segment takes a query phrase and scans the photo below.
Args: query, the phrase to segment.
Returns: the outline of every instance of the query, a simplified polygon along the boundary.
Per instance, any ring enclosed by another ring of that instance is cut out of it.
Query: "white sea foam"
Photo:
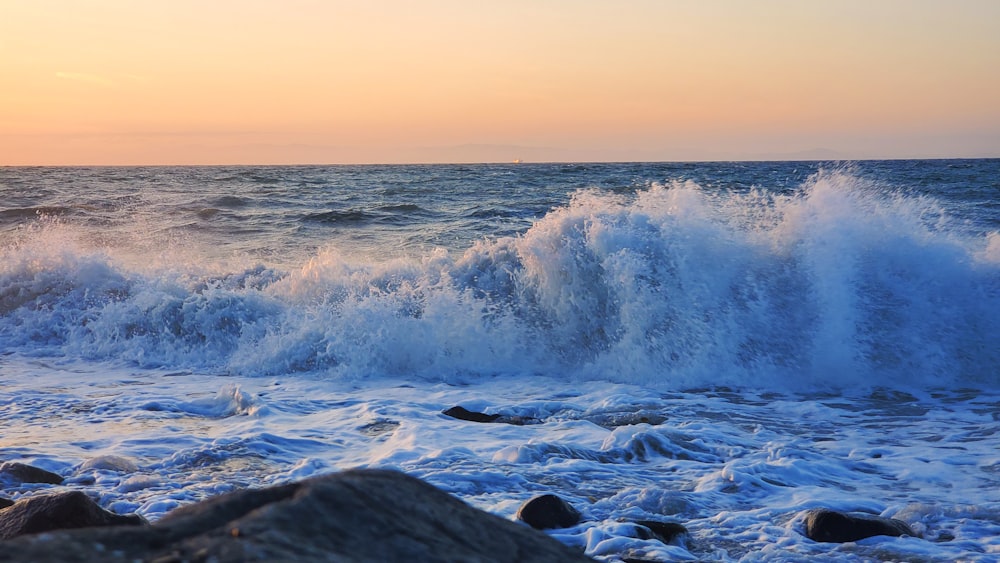
[[[689,182],[653,186],[633,197],[590,191],[578,192],[566,207],[555,209],[520,236],[480,242],[456,258],[441,250],[420,259],[359,264],[330,249],[320,253],[297,270],[282,272],[255,265],[227,275],[186,261],[172,266],[129,267],[109,249],[87,250],[71,243],[65,225],[37,229],[19,243],[4,248],[0,274],[0,343],[21,353],[124,360],[144,366],[259,374],[322,372],[335,376],[405,375],[434,380],[509,374],[565,372],[581,377],[681,388],[703,385],[801,388],[960,382],[995,384],[1000,367],[1000,350],[991,336],[1000,332],[1000,269],[994,232],[983,239],[958,235],[936,201],[881,191],[845,174],[820,174],[795,195],[708,192]]]
[[[182,374],[86,364],[41,365],[35,360],[7,355],[0,364],[6,425],[19,430],[3,435],[3,455],[54,470],[70,478],[70,486],[90,490],[116,511],[138,511],[154,521],[174,507],[236,488],[267,485],[357,466],[395,468],[420,477],[482,508],[511,519],[521,501],[544,492],[558,493],[584,513],[583,524],[551,534],[600,558],[628,552],[672,559],[760,560],[796,561],[808,556],[852,560],[966,559],[987,561],[1000,550],[1000,466],[996,391],[940,390],[931,393],[887,391],[813,395],[718,391],[665,392],[627,384],[592,381],[566,386],[564,377],[522,375],[482,380],[473,386],[386,379],[362,383],[306,375],[276,378]],[[842,546],[812,543],[802,535],[800,512],[817,506],[903,518],[925,538],[875,538]],[[686,544],[669,546],[636,537],[628,523],[640,520],[680,521],[692,532]],[[484,411],[537,417],[537,423],[520,426],[464,422],[441,415],[441,410],[457,404]],[[609,410],[661,414],[658,423],[607,424]],[[90,470],[83,462],[110,456],[132,460],[111,470]],[[43,492],[35,484],[7,490],[15,497]],[[200,405],[196,408],[157,408],[153,405]],[[267,406],[266,417],[248,406]]]

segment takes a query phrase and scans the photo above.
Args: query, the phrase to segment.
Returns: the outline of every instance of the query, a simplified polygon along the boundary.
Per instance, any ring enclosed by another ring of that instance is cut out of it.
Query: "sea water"
[[[271,485],[353,467],[393,468],[415,475],[479,508],[509,518],[532,495],[555,492],[584,513],[584,523],[549,535],[610,562],[625,554],[660,560],[996,560],[1000,548],[1000,160],[935,161],[250,167],[0,168],[0,461],[22,461],[57,472],[117,513],[137,512],[154,521],[176,507],[235,489]],[[842,545],[815,543],[803,536],[802,511],[820,506],[904,519],[922,537],[872,538]],[[635,538],[628,520],[679,521],[691,531],[687,541],[674,546]],[[523,417],[530,425],[482,424],[448,418],[440,412],[457,404],[474,411]],[[13,498],[46,493],[51,485],[7,485],[2,493]]]

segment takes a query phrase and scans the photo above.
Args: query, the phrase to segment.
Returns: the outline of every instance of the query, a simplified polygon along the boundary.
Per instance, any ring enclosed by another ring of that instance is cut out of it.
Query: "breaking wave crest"
[[[972,236],[953,223],[935,200],[883,189],[843,171],[818,174],[793,193],[710,191],[690,182],[654,185],[631,196],[584,189],[566,205],[552,210],[519,236],[479,241],[459,257],[440,250],[415,259],[363,263],[328,248],[290,272],[257,265],[221,273],[195,260],[158,261],[152,265],[123,260],[113,249],[93,249],[74,244],[71,228],[51,221],[27,230],[0,252],[0,347],[21,354],[122,361],[144,366],[259,374],[312,372],[341,377],[407,376],[451,381],[508,374],[542,373],[683,388],[711,385],[763,387],[841,387],[855,385],[995,385],[1000,369],[1000,235]]]

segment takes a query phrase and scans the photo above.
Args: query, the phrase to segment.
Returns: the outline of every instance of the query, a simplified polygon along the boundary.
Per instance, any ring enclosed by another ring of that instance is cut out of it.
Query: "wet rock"
[[[133,473],[139,470],[137,464],[130,459],[114,455],[102,455],[84,462],[78,470],[82,471],[103,470],[124,473]]]
[[[461,420],[483,423],[503,423],[517,425],[535,424],[539,422],[537,419],[531,417],[515,415],[509,416],[497,414],[487,414],[474,411],[470,411],[460,406],[456,406],[442,411],[444,415]]]
[[[0,539],[5,540],[23,535],[55,530],[101,526],[142,525],[146,521],[139,515],[119,515],[103,509],[84,493],[79,491],[70,491],[21,499],[0,512]]]
[[[0,553],[0,561],[78,561],[113,560],[242,562],[247,561],[486,561],[509,562],[590,561],[580,551],[564,545],[542,533],[476,509],[422,481],[398,472],[382,470],[354,470],[264,489],[238,491],[179,508],[151,526],[54,531],[41,536],[25,536],[5,542]]]
[[[636,554],[631,550],[619,556],[622,563],[664,563],[664,561],[660,559],[650,558],[640,554]]]
[[[470,411],[460,406],[455,406],[441,412],[445,415],[460,420],[483,423],[491,423],[496,421],[501,416],[498,414],[489,415],[481,412]]]
[[[678,523],[663,522],[646,520],[641,520],[633,522],[636,524],[640,539],[657,539],[665,544],[669,544],[683,540],[688,534],[686,527]]]
[[[356,428],[359,432],[370,437],[379,437],[394,432],[401,424],[397,421],[384,419],[380,419]]]
[[[516,515],[516,519],[523,521],[533,528],[538,529],[552,529],[572,527],[581,521],[581,515],[576,509],[563,499],[553,494],[544,494],[528,500],[520,507]]]
[[[910,526],[900,520],[865,514],[847,513],[826,509],[817,509],[806,512],[805,523],[805,532],[807,537],[818,542],[834,542],[838,543],[851,542],[874,536],[916,536]]]
[[[63,483],[63,477],[59,475],[49,471],[19,462],[5,462],[0,467],[0,482],[11,483],[37,483],[54,484],[58,485]]]
[[[624,426],[643,424],[658,425],[663,424],[667,420],[666,416],[654,411],[644,411],[635,412],[611,412],[589,413],[583,416],[583,419],[608,429],[612,429]]]

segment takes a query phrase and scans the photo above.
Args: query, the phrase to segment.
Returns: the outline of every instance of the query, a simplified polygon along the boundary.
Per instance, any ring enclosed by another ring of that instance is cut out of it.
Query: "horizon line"
[[[156,163],[122,164],[78,163],[60,164],[0,164],[0,168],[39,168],[140,167],[225,167],[233,166],[244,167],[302,167],[309,166],[324,167],[347,166],[448,166],[471,165],[507,165],[511,166],[536,165],[623,164],[694,164],[768,162],[833,162],[838,163],[892,161],[995,160],[1000,158],[999,154],[995,156],[937,156],[841,158],[835,157],[830,158],[790,157],[761,158],[644,160],[552,160],[528,161],[521,159],[511,160],[453,161],[395,161],[377,162],[373,161],[353,162],[261,162],[253,163],[239,162],[199,163]]]

